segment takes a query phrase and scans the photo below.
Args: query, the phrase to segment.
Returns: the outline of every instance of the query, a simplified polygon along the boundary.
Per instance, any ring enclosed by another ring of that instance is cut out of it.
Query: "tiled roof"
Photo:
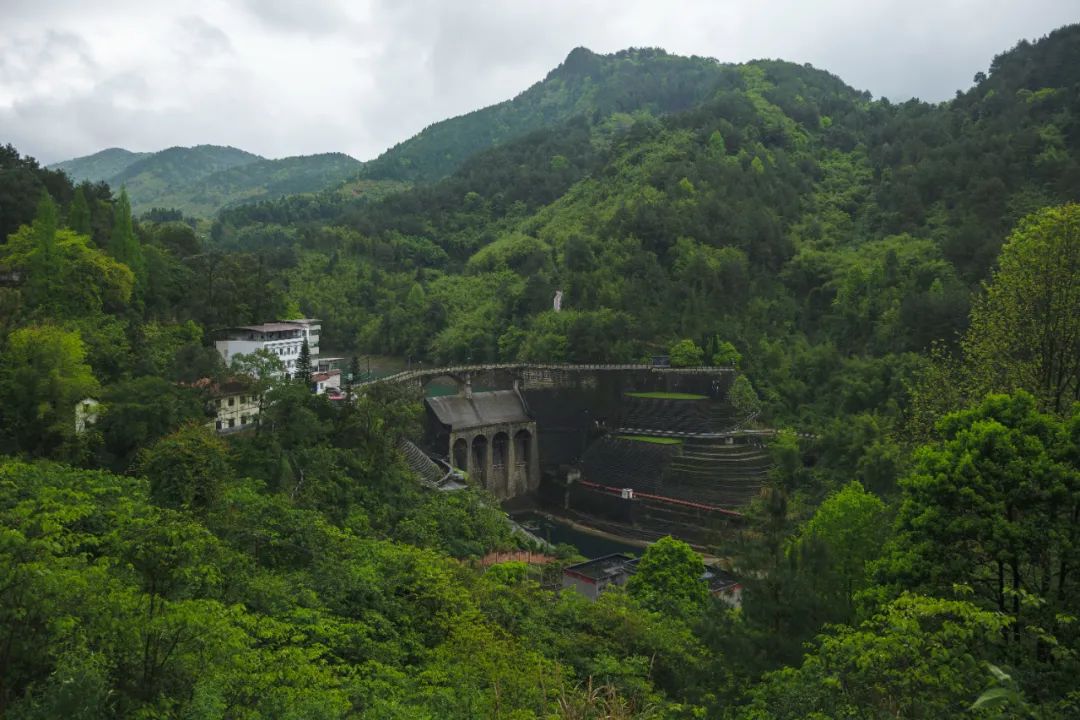
[[[440,422],[457,430],[495,424],[527,422],[531,421],[518,395],[512,389],[499,391],[474,393],[471,398],[460,395],[427,398],[427,402]]]

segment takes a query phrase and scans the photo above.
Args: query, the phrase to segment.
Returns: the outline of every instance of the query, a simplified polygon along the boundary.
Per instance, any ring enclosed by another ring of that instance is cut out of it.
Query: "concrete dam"
[[[738,371],[727,367],[672,368],[643,365],[567,365],[501,364],[426,369],[402,373],[372,382],[406,385],[421,395],[431,383],[454,384],[456,394],[424,398],[425,426],[423,441],[406,453],[411,465],[434,478],[432,457],[444,467],[460,469],[503,502],[529,495],[544,505],[622,534],[651,539],[668,533],[703,541],[741,518],[740,511],[759,493],[771,466],[765,443],[772,432],[747,428],[753,417],[736,409],[728,395]]]

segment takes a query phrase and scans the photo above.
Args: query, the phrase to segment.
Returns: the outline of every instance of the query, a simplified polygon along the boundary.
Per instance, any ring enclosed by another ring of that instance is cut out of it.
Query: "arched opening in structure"
[[[468,442],[463,438],[459,438],[454,441],[451,461],[454,467],[467,471],[468,467]]]
[[[477,435],[472,442],[472,459],[470,471],[470,475],[480,483],[483,487],[488,488],[487,466],[488,450],[488,441],[485,435]]]
[[[497,432],[492,439],[492,480],[491,489],[498,494],[507,494],[508,490],[509,468],[509,436],[504,432]]]
[[[531,487],[531,479],[529,475],[532,462],[532,445],[533,439],[532,434],[529,430],[521,429],[514,436],[513,440],[514,444],[515,474],[523,480],[525,488]]]
[[[464,379],[456,375],[443,373],[422,376],[419,381],[422,386],[424,397],[438,397],[459,394],[464,386]]]

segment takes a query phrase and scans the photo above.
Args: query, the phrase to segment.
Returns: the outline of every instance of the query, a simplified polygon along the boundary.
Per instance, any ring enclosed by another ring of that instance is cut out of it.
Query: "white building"
[[[336,396],[340,394],[341,382],[341,370],[333,369],[328,371],[312,373],[312,384],[314,385],[316,394],[320,395],[328,393],[332,396]]]
[[[293,320],[230,328],[220,331],[214,345],[227,365],[239,354],[250,354],[258,350],[265,350],[277,356],[283,365],[285,372],[291,375],[295,373],[303,342],[307,340],[313,369],[318,366],[320,321],[311,317]]]

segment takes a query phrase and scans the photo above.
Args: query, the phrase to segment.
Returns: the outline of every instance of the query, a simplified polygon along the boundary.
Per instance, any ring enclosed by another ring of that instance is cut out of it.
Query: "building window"
[[[245,425],[248,424],[248,416],[246,415],[242,415],[241,418],[241,425]]]
[[[222,421],[217,419],[216,424],[216,429],[220,431],[222,429],[223,425]]]
[[[235,419],[231,417],[228,421],[228,427],[231,428],[235,427]]]
[[[230,397],[229,399],[228,397],[228,406],[232,408],[235,404],[235,399],[234,397]]]

